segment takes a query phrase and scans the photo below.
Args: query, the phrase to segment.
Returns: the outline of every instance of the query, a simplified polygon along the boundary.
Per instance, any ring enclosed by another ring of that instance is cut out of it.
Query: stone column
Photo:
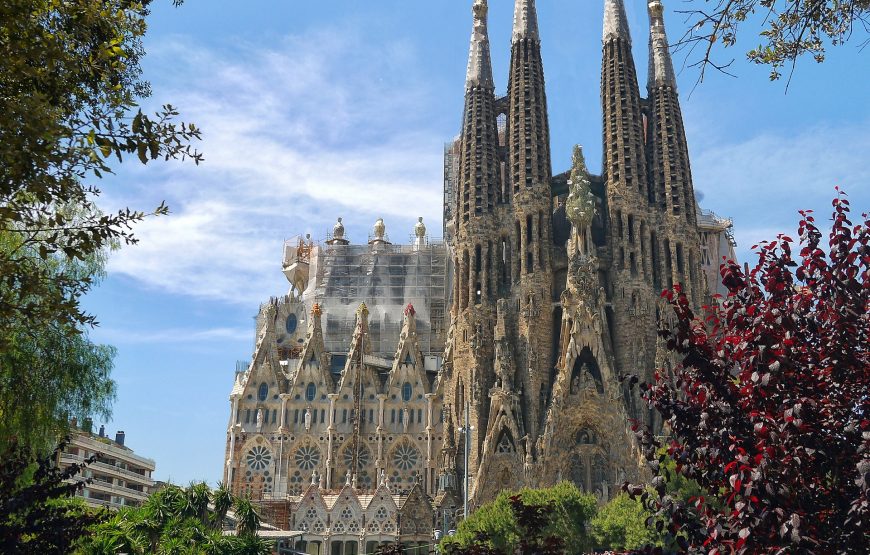
[[[376,469],[378,472],[384,467],[383,456],[383,443],[385,411],[384,405],[387,398],[387,394],[378,394],[377,397],[379,405],[378,413],[379,415],[379,421],[377,429],[378,443],[378,448]]]
[[[327,434],[327,448],[326,471],[326,488],[331,487],[332,481],[332,470],[333,448],[334,419],[333,417],[335,401],[337,400],[339,394],[331,393],[327,395],[329,402],[329,408]]]
[[[229,452],[224,475],[224,482],[228,489],[233,487],[230,481],[232,471],[235,462],[234,457],[235,453],[236,423],[238,408],[239,395],[233,395],[230,397],[231,405],[231,420],[229,428],[230,438]]]
[[[433,402],[435,395],[434,393],[426,393],[425,397],[427,404],[427,424],[426,428],[427,438],[427,458],[425,467],[426,471],[425,482],[428,486],[426,489],[427,492],[434,492],[434,484],[431,479],[433,473],[430,469],[434,468],[433,451],[434,430],[433,411]]]
[[[284,433],[287,431],[286,422],[286,414],[287,402],[290,397],[290,394],[280,394],[281,404],[281,409],[280,424],[278,428],[278,433]]]

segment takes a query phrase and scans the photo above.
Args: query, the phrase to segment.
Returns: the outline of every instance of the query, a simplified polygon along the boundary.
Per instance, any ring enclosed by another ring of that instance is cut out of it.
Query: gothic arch
[[[604,382],[598,361],[589,347],[584,347],[574,359],[572,366],[570,385],[570,393],[573,395],[579,394],[582,389],[594,386],[595,391],[600,395],[604,395]]]

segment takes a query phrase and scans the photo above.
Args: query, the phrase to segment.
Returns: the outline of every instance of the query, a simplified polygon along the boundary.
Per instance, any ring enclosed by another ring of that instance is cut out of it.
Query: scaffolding
[[[307,307],[319,302],[324,314],[323,331],[326,350],[336,355],[348,352],[354,329],[356,309],[364,301],[369,308],[369,341],[374,355],[390,359],[394,356],[402,326],[404,309],[410,303],[415,307],[419,344],[424,356],[440,356],[443,351],[447,329],[448,262],[446,244],[426,238],[418,244],[397,245],[386,242],[375,242],[365,245],[320,244],[312,250],[311,279],[302,297]]]

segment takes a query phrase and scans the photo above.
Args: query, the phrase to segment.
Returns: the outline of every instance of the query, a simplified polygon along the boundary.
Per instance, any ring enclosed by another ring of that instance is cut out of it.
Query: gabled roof
[[[395,359],[387,381],[387,389],[397,385],[396,381],[399,379],[399,370],[405,366],[409,366],[423,386],[426,393],[429,393],[430,386],[424,365],[422,353],[419,346],[416,323],[416,313],[413,305],[409,304],[404,311],[403,327],[401,331]]]

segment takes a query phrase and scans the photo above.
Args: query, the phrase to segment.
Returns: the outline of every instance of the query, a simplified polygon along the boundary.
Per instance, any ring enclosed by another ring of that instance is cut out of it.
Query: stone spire
[[[604,17],[603,40],[605,42],[614,37],[623,39],[629,44],[631,44],[631,37],[623,0],[605,0]]]
[[[539,41],[538,21],[536,11],[535,0],[515,0],[515,7],[512,42],[527,38],[532,40]]]
[[[650,26],[649,65],[648,88],[652,89],[659,86],[670,86],[676,90],[676,80],[663,18],[663,6],[660,0],[651,0],[648,5]]]
[[[503,347],[499,363],[507,367],[514,365],[519,371],[521,382],[513,384],[516,391],[522,390],[525,396],[520,402],[527,406],[524,425],[534,443],[537,437],[542,410],[539,400],[548,387],[553,319],[550,311],[542,308],[550,304],[552,296],[552,203],[551,184],[552,176],[548,112],[543,64],[534,2],[530,0],[517,0],[508,89],[509,109],[507,117],[508,157],[506,168],[510,177],[510,190],[513,209],[513,237],[503,238],[500,242],[505,245],[511,242],[516,246],[511,251],[512,283],[502,285],[501,289],[511,288],[512,294],[520,301],[518,317],[515,321],[518,357],[508,356]],[[503,375],[515,371],[503,367]],[[497,438],[489,438],[494,445]]]
[[[488,5],[486,0],[475,0],[473,7],[474,24],[471,38],[467,73],[466,84],[467,89],[477,87],[494,88],[489,40],[487,26]]]

